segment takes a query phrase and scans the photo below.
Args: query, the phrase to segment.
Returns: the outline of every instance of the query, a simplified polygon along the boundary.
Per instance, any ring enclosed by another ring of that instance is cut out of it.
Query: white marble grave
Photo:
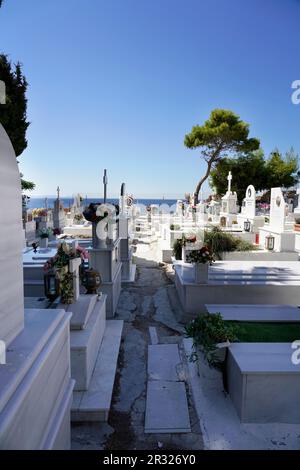
[[[113,318],[116,310],[121,290],[121,271],[122,265],[120,257],[120,241],[117,224],[112,223],[108,223],[108,233],[104,230],[100,230],[98,225],[93,236],[93,246],[89,251],[89,266],[99,272],[102,280],[101,287],[101,291],[107,295],[107,302],[106,306],[107,312],[107,318]],[[114,237],[109,239],[108,240],[107,236]]]
[[[134,282],[135,278],[136,270],[136,265],[132,263],[133,250],[130,241],[129,226],[130,228],[130,218],[126,212],[126,202],[125,185],[123,182],[121,190],[120,206],[119,225],[120,249],[120,257],[122,264],[122,283]]]
[[[227,361],[228,391],[240,419],[244,423],[283,423],[300,424],[300,409],[297,405],[300,391],[300,367],[292,363],[291,357],[293,350],[290,343],[235,343],[230,346]]]
[[[222,197],[221,202],[220,221],[220,225],[226,227],[231,227],[235,221],[237,223],[237,215],[238,211],[237,200],[237,196],[236,192],[232,192],[231,189],[232,175],[230,170],[227,178],[228,182],[228,189],[225,195]]]
[[[244,228],[244,223],[248,221],[250,222],[250,231],[254,233],[258,233],[258,228],[263,226],[265,221],[264,216],[256,216],[256,193],[255,189],[253,185],[249,185],[246,190],[246,192],[241,209],[241,213],[237,215],[237,221],[243,230]]]
[[[219,261],[209,267],[208,284],[204,285],[194,283],[194,270],[192,265],[188,263],[177,264],[174,266],[175,272],[175,283],[181,304],[185,312],[195,314],[206,312],[205,304],[215,304],[217,298],[220,304],[232,304],[232,298],[238,304],[287,304],[296,306],[300,305],[300,263],[296,261],[261,261]]]
[[[62,232],[66,224],[65,214],[63,204],[61,200],[60,199],[60,189],[58,186],[57,191],[57,198],[54,203],[53,218],[53,228],[58,230]]]
[[[70,445],[70,408],[74,383],[70,377],[69,338],[69,329],[70,315],[63,310],[47,310],[31,309],[24,311],[22,264],[22,208],[20,176],[14,151],[7,135],[0,124],[0,218],[7,221],[0,234],[0,339],[6,343],[6,364],[0,366],[0,450],[43,449],[68,449]]]
[[[259,229],[259,242],[261,247],[264,248],[266,239],[270,235],[274,237],[274,251],[285,252],[295,251],[295,241],[294,222],[294,218],[288,215],[288,209],[282,193],[281,188],[271,188],[271,197],[270,216],[269,223],[260,228]]]
[[[251,305],[243,304],[206,304],[206,310],[211,314],[220,313],[224,320],[234,321],[257,322],[278,322],[291,323],[300,322],[300,307],[288,305],[273,305],[275,304],[267,305],[255,304]]]

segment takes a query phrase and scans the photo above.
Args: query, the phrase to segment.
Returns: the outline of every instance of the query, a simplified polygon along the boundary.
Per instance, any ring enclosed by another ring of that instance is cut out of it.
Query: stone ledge
[[[100,348],[88,391],[84,392],[74,392],[71,414],[71,418],[73,422],[84,422],[93,421],[100,422],[107,421],[111,404],[112,395],[116,371],[120,345],[123,326],[123,321],[117,320],[108,320],[106,323],[106,328],[102,344]]]

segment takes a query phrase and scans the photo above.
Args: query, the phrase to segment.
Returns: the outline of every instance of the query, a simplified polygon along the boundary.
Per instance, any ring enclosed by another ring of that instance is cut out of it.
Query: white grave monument
[[[300,216],[300,188],[298,188],[297,191],[297,205],[294,209],[294,213],[297,218],[299,218]]]
[[[209,204],[208,207],[208,222],[213,223],[219,223],[220,218],[221,204],[220,202],[215,200],[216,199],[212,199]]]
[[[295,234],[293,230],[294,226],[294,218],[288,217],[288,209],[282,193],[281,188],[271,188],[271,195],[270,216],[269,223],[260,228],[259,229],[259,242],[261,247],[265,248],[266,237],[270,236],[274,237],[274,251],[285,252],[295,251]]]
[[[226,193],[222,198],[222,205],[220,215],[220,225],[226,227],[231,227],[233,223],[237,221],[238,206],[237,205],[237,196],[236,192],[232,192],[231,189],[232,175],[230,170],[227,178],[228,182],[228,189]]]
[[[116,310],[121,290],[121,271],[122,265],[120,257],[120,243],[118,221],[116,215],[116,208],[111,204],[104,202],[104,204],[92,204],[93,208],[97,217],[96,222],[93,222],[93,246],[89,251],[89,266],[99,272],[102,280],[101,290],[107,295],[106,312],[108,318],[113,318]],[[106,201],[107,177],[106,172],[103,179],[104,187],[104,201]],[[89,220],[88,209],[85,213],[85,217]],[[97,221],[100,216],[101,220]],[[91,220],[95,220],[92,216]]]
[[[122,282],[134,282],[135,278],[136,269],[136,265],[132,263],[132,257],[133,253],[130,241],[129,229],[130,219],[126,212],[126,205],[125,184],[123,183],[121,187],[120,207],[119,224],[120,248],[120,257],[122,264]]]
[[[33,220],[32,211],[28,209],[24,212],[23,220],[25,235],[26,242],[29,243],[33,242],[36,238],[36,222],[37,221]]]
[[[244,223],[248,221],[250,222],[250,231],[254,233],[258,233],[258,228],[264,226],[264,216],[256,216],[256,193],[255,189],[253,185],[249,185],[246,190],[245,198],[244,198],[242,207],[241,212],[237,217],[238,224],[244,229]]]
[[[2,352],[1,356],[6,360],[6,364],[0,365],[0,449],[7,450],[68,449],[70,445],[70,411],[74,381],[70,379],[69,336],[70,315],[61,309],[54,310],[24,309],[22,262],[22,206],[20,176],[13,147],[4,129],[0,124],[0,218],[6,222],[2,228],[0,236],[0,337],[2,348],[5,343],[6,359]]]
[[[58,186],[57,191],[57,198],[54,203],[53,220],[53,225],[54,229],[58,229],[62,232],[66,224],[65,218],[65,214],[63,204],[60,199],[60,189]]]

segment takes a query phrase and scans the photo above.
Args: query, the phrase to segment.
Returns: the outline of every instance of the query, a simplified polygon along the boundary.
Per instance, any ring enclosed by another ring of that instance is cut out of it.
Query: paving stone
[[[187,433],[191,432],[188,408],[184,383],[180,382],[160,381],[149,381],[148,383],[146,407],[145,428],[145,433]]]
[[[158,344],[160,345],[148,345],[148,376],[149,380],[163,380],[178,381],[177,367],[180,362],[179,352],[177,344],[170,344],[164,345]]]

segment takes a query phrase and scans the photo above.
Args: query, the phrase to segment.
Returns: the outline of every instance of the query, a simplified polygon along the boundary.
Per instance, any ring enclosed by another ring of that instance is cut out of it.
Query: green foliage
[[[34,183],[23,179],[23,175],[24,174],[20,173],[21,179],[21,187],[23,191],[31,191],[35,188],[35,184]]]
[[[228,341],[232,342],[237,340],[235,326],[224,321],[220,313],[212,314],[206,313],[199,316],[188,324],[185,328],[186,337],[192,338],[193,342],[193,352],[190,358],[193,361],[198,360],[197,349],[199,349],[203,352],[205,357],[212,366],[215,362],[214,357],[215,345],[218,343],[222,343]]]
[[[236,335],[239,341],[244,342],[281,342],[292,343],[294,339],[300,337],[300,327],[299,323],[275,323],[269,322],[265,323],[255,322],[228,322],[227,323],[235,328]]]
[[[266,162],[266,180],[264,189],[268,189],[274,187],[283,187],[288,188],[293,186],[299,181],[298,164],[299,156],[295,153],[292,147],[283,157],[281,153],[276,149],[272,152],[269,158]]]
[[[224,232],[218,227],[213,227],[211,231],[206,231],[204,235],[204,242],[210,249],[214,254],[214,255],[220,259],[222,252],[245,251],[249,251],[257,249],[253,244],[234,236],[230,233]]]
[[[211,169],[215,166],[218,161],[227,156],[227,154],[232,152],[247,153],[258,149],[260,144],[258,139],[254,138],[248,138],[249,134],[249,125],[240,119],[240,117],[231,111],[222,109],[216,109],[211,112],[210,118],[201,126],[198,125],[193,127],[191,132],[185,136],[184,145],[191,149],[200,148],[202,156],[207,164],[207,169],[205,174],[198,184],[195,191],[195,204],[198,200],[198,196],[202,185],[210,175]]]
[[[26,132],[30,122],[27,121],[27,102],[26,93],[28,84],[22,72],[21,64],[17,63],[14,67],[9,61],[6,55],[2,54],[0,56],[0,79],[5,83],[6,89],[6,104],[0,106],[0,121],[7,133],[12,143],[17,157],[27,148]]]
[[[226,193],[227,189],[227,175],[230,170],[234,176],[232,182],[232,191],[236,191],[239,203],[241,204],[248,186],[250,182],[254,182],[255,187],[257,191],[268,189],[272,187],[291,187],[299,180],[298,169],[298,156],[292,149],[283,157],[276,149],[266,161],[263,151],[261,149],[244,155],[240,155],[235,158],[225,158],[219,161],[211,172],[210,185],[216,189],[218,195],[222,195]]]
[[[6,55],[0,53],[0,79],[5,83],[6,91],[6,104],[0,106],[0,121],[7,133],[11,141],[17,157],[21,155],[23,151],[27,148],[27,143],[26,134],[29,123],[27,120],[27,102],[26,93],[28,84],[25,77],[22,72],[22,68],[20,62],[13,66]],[[34,183],[24,180],[21,174],[21,180],[22,190],[27,191],[32,191],[35,187]]]
[[[71,273],[67,272],[62,275],[60,279],[60,287],[61,303],[64,304],[72,304],[74,300],[74,296],[73,281],[74,275]]]

